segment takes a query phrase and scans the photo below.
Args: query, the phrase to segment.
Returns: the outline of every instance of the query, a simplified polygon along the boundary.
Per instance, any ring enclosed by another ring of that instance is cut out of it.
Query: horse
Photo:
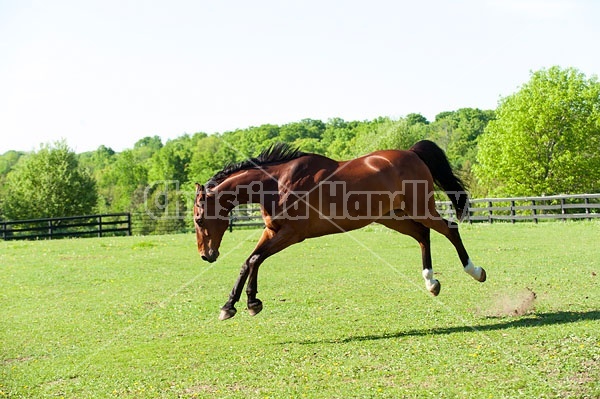
[[[305,239],[346,232],[361,228],[371,223],[378,223],[415,239],[421,247],[423,274],[426,289],[435,297],[440,293],[441,283],[434,278],[430,245],[430,229],[440,233],[454,245],[465,272],[481,283],[486,280],[486,271],[472,262],[461,240],[457,223],[442,218],[435,208],[434,185],[444,190],[450,199],[459,221],[468,213],[468,195],[461,180],[455,175],[443,150],[431,140],[421,140],[407,150],[380,150],[348,161],[336,161],[321,155],[303,152],[286,144],[280,143],[270,146],[255,157],[239,163],[228,164],[204,185],[197,183],[193,211],[198,251],[203,260],[211,263],[217,260],[222,239],[229,225],[229,213],[238,205],[251,203],[260,205],[265,227],[255,248],[243,264],[236,282],[219,316],[220,321],[228,319],[236,315],[235,305],[239,300],[247,280],[247,310],[252,317],[263,310],[262,301],[256,297],[258,290],[257,278],[260,265],[269,257]]]

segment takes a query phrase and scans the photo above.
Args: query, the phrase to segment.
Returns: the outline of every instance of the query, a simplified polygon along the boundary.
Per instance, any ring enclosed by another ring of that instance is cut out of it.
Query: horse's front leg
[[[239,301],[244,286],[248,277],[249,271],[249,267],[247,260],[242,266],[239,276],[229,296],[229,299],[221,309],[219,320],[225,320],[235,316],[237,311],[235,307],[235,303]]]
[[[258,254],[251,257],[249,261],[250,265],[250,269],[248,285],[246,290],[248,299],[247,304],[249,314],[253,316],[259,313],[263,309],[263,305],[261,300],[255,297],[258,293],[257,284],[258,271],[260,263],[262,263],[262,258]]]
[[[246,281],[249,277],[247,292],[248,298],[248,310],[251,315],[255,315],[262,310],[262,302],[256,298],[257,290],[257,279],[258,267],[262,262],[261,257],[257,254],[253,253],[243,264],[238,278],[231,292],[228,300],[222,308],[219,318],[221,320],[225,320],[233,317],[238,312],[234,305],[239,301]]]
[[[230,294],[229,299],[221,309],[219,320],[225,320],[235,316],[237,311],[234,306],[240,299],[243,288],[249,276],[250,278],[247,291],[249,300],[248,304],[251,315],[255,315],[262,310],[262,302],[256,298],[257,288],[257,279],[258,267],[262,261],[261,258],[257,252],[274,236],[274,231],[265,229],[255,249],[248,259],[243,264],[238,278]]]
[[[270,256],[295,243],[301,241],[298,236],[294,227],[286,226],[287,227],[277,231],[267,228],[263,232],[263,234],[251,256],[246,261],[242,267],[239,276],[227,302],[221,309],[220,320],[225,320],[231,318],[236,314],[235,303],[239,301],[244,284],[248,280],[247,292],[248,298],[248,306],[249,314],[253,316],[259,313],[263,309],[262,301],[256,298],[258,273],[259,268],[263,261]]]
[[[252,317],[262,311],[263,307],[262,301],[256,297],[258,290],[258,273],[260,265],[270,256],[278,252],[291,245],[300,241],[295,228],[287,226],[278,231],[273,230],[268,228],[264,230],[263,234],[259,242],[252,255],[247,261],[249,268],[249,273],[247,289],[248,305],[248,312]]]

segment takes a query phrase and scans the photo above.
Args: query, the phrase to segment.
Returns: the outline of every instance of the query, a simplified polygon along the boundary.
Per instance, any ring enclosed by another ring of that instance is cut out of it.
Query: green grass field
[[[486,268],[489,280],[481,285],[464,273],[450,243],[437,234],[432,237],[434,267],[443,288],[439,297],[432,297],[425,289],[421,274],[420,249],[412,239],[373,225],[361,231],[309,240],[290,248],[266,261],[259,276],[259,297],[264,303],[264,312],[252,318],[244,311],[245,297],[233,319],[221,323],[217,318],[242,264],[260,235],[259,229],[226,233],[219,261],[211,265],[201,261],[195,249],[195,235],[183,235],[0,243],[0,398],[507,398],[600,398],[600,222],[462,225],[463,239],[475,263]]]

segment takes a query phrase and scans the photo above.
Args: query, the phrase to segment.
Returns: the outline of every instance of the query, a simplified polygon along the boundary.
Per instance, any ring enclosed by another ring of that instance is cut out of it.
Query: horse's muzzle
[[[219,252],[217,251],[209,251],[207,254],[201,255],[201,258],[205,261],[212,263],[216,261],[219,255]]]

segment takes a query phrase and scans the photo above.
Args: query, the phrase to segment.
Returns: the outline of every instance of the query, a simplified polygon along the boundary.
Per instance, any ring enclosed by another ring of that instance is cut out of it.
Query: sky
[[[398,118],[418,112],[432,122],[438,113],[463,108],[495,109],[500,99],[513,94],[531,78],[531,72],[556,65],[576,68],[589,77],[600,74],[600,1],[592,0],[368,0],[300,0],[171,0],[167,1],[89,0],[0,0],[0,150],[36,151],[43,144],[64,140],[76,152],[93,151],[101,145],[120,151],[132,147],[142,137],[159,135],[164,141],[197,132],[214,133],[267,124],[283,124],[307,118],[324,120],[337,117],[347,120],[365,120],[383,116]]]

